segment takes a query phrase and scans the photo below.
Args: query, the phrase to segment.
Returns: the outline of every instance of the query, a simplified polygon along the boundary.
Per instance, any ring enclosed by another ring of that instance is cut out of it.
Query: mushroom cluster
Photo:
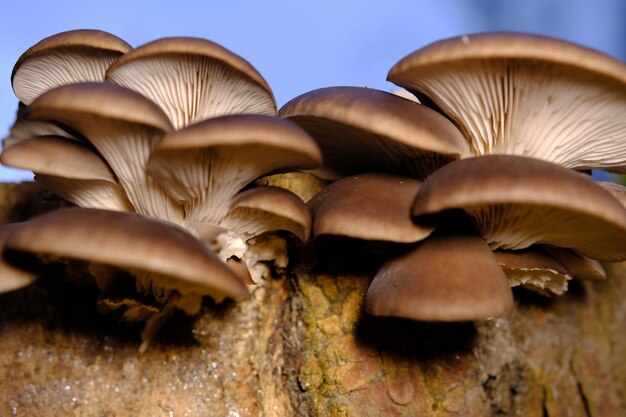
[[[345,236],[370,242],[370,247],[380,251],[380,242],[394,242],[389,259],[380,267],[366,295],[365,309],[371,314],[437,321],[476,320],[506,314],[514,302],[510,286],[520,285],[545,295],[564,294],[571,278],[602,279],[606,275],[600,262],[626,261],[626,212],[623,187],[595,182],[583,171],[596,168],[624,172],[626,168],[626,64],[595,51],[555,39],[520,34],[494,33],[455,37],[417,50],[393,66],[387,79],[415,94],[419,102],[373,89],[350,87],[326,88],[303,94],[280,108],[279,115],[300,125],[319,143],[326,164],[316,172],[336,181],[307,203],[314,217],[313,234]]]
[[[134,49],[124,41],[108,33],[95,30],[77,30],[50,36],[30,48],[16,61],[12,76],[13,88],[20,102],[18,117],[3,145],[2,164],[33,171],[37,183],[81,208],[66,209],[44,215],[23,224],[6,226],[2,231],[5,252],[31,252],[47,262],[62,261],[85,266],[100,289],[102,308],[121,310],[123,320],[146,321],[143,340],[146,344],[164,320],[177,308],[191,315],[199,311],[204,294],[220,301],[227,296],[237,300],[249,298],[248,284],[258,283],[269,268],[260,261],[272,262],[279,268],[288,264],[284,241],[275,232],[286,232],[305,242],[308,238],[312,221],[302,199],[282,188],[249,186],[260,177],[274,173],[316,168],[321,162],[321,152],[312,138],[296,124],[277,117],[274,97],[264,78],[244,59],[208,40],[193,38],[163,38]],[[15,275],[12,279],[2,277],[0,291],[9,291],[31,283],[35,277]]]

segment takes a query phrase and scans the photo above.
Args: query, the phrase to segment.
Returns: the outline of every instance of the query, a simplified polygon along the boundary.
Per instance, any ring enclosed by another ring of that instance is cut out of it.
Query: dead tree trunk
[[[609,278],[605,281],[577,283],[565,296],[546,301],[520,293],[515,311],[505,318],[477,323],[439,325],[369,317],[361,313],[361,305],[369,274],[331,273],[299,265],[256,288],[252,302],[204,307],[199,317],[191,319],[179,315],[167,324],[158,340],[144,356],[138,356],[139,329],[121,326],[112,316],[100,316],[95,309],[95,290],[66,284],[60,276],[48,276],[30,288],[0,296],[0,415],[35,416],[73,415],[82,416],[349,416],[626,416],[626,266],[608,265]],[[41,203],[44,192],[28,184],[16,187],[8,184],[0,190],[0,213],[5,221],[16,221],[57,203]]]

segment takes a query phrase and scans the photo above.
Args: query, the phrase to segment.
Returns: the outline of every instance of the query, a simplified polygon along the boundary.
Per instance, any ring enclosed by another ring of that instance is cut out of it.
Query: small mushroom
[[[3,150],[0,160],[4,165],[33,171],[35,175],[35,181],[46,188],[65,199],[81,207],[128,211],[134,211],[133,207],[108,166],[94,151],[79,142],[53,136],[28,138]]]
[[[469,236],[434,236],[428,238],[421,244],[388,262],[379,269],[366,294],[365,301],[365,309],[368,313],[380,316],[392,316],[427,321],[460,321],[479,320],[507,314],[513,306],[513,297],[506,276],[498,264],[491,250],[481,238]]]
[[[20,56],[13,69],[11,78],[14,91],[17,97],[28,106],[39,96],[45,92],[58,86],[80,82],[90,82],[104,81],[104,77],[107,67],[122,55],[132,50],[131,46],[121,39],[109,33],[98,30],[87,30],[83,29],[59,33],[46,38],[35,44]]]
[[[174,127],[179,129],[204,119],[231,114],[255,114],[276,115],[276,106],[272,92],[263,77],[244,59],[219,45],[204,39],[184,37],[173,37],[160,39],[141,46],[125,55],[109,68],[106,75],[106,80],[134,90],[149,98],[159,105],[169,117]]]
[[[2,147],[5,149],[23,140],[41,136],[51,136],[62,137],[67,139],[80,141],[72,133],[68,132],[60,126],[50,122],[38,121],[20,120],[18,119],[10,129],[9,133],[2,141]]]
[[[412,208],[412,214],[416,220],[451,209],[463,209],[472,217],[478,230],[493,249],[524,249],[533,244],[545,244],[572,249],[584,256],[601,261],[618,261],[626,259],[626,210],[612,195],[583,174],[537,159],[508,155],[490,155],[452,162],[433,173],[422,185]]]
[[[146,166],[151,153],[166,132],[173,130],[167,116],[151,101],[135,92],[109,83],[80,83],[60,87],[45,93],[32,103],[28,112],[28,119],[60,122],[78,131],[97,149],[116,175],[128,198],[137,212],[181,224],[183,219],[182,207],[168,196],[158,183],[146,173]]]
[[[554,294],[561,295],[568,289],[568,281],[572,279],[570,272],[565,266],[556,259],[543,252],[536,250],[529,250],[507,251],[498,250],[494,252],[497,261],[504,271],[511,287],[520,285],[543,295],[549,296]]]
[[[386,92],[366,88],[350,87],[334,87],[312,91],[295,98],[281,108],[279,114],[303,127],[318,143],[322,151],[325,165],[321,175],[333,179],[362,172],[379,172],[423,178],[447,162],[471,155],[467,142],[455,126],[442,116],[426,107]]]
[[[307,205],[314,218],[313,233],[315,237],[322,235],[337,235],[368,240],[397,242],[402,243],[416,242],[425,238],[432,232],[434,226],[421,226],[412,222],[410,216],[410,208],[420,187],[423,182],[414,179],[383,174],[366,173],[345,178],[332,183],[309,201]]]
[[[245,186],[261,176],[272,172],[315,167],[321,163],[320,153],[315,143],[306,133],[292,123],[273,117],[254,115],[230,115],[206,120],[166,135],[152,153],[147,170],[175,200],[183,202],[185,210],[185,224],[189,226],[195,223],[210,223],[218,225],[227,213],[234,196]]]
[[[10,262],[4,257],[0,257],[0,294],[17,290],[25,287],[36,281],[38,277],[36,273],[22,269]],[[4,224],[0,225],[0,248],[4,247],[8,235],[22,225],[21,223],[16,223],[12,224]]]
[[[437,42],[416,51],[399,61],[389,72],[388,80],[413,92],[425,103],[431,103],[449,117],[463,132],[470,144],[474,155],[501,154],[512,154],[537,158],[550,161],[568,168],[582,169],[603,168],[626,172],[626,147],[622,146],[626,138],[626,122],[623,116],[626,110],[626,64],[599,52],[570,43],[545,37],[510,33],[488,33],[461,36]]]

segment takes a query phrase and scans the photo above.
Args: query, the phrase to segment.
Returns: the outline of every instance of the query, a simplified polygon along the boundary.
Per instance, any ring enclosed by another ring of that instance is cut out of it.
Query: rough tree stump
[[[518,293],[516,309],[506,318],[475,323],[441,325],[368,317],[361,313],[361,303],[372,272],[355,273],[323,271],[300,263],[256,289],[252,301],[244,303],[206,304],[198,318],[176,316],[165,327],[157,340],[143,357],[138,355],[139,328],[120,325],[113,316],[100,316],[96,311],[94,289],[69,285],[59,276],[47,276],[33,286],[0,297],[0,416],[370,416],[602,416],[626,416],[626,266],[608,265],[609,277],[606,281],[575,283],[567,294],[550,301]],[[61,204],[32,184],[6,185],[0,188],[0,213],[4,222],[17,221]]]

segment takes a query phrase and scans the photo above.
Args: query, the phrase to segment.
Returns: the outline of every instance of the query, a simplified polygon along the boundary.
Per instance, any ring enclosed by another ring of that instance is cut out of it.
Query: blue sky
[[[509,30],[546,34],[590,46],[626,60],[626,3],[621,0],[519,0],[441,0],[437,1],[407,0],[387,1],[353,0],[211,1],[110,1],[13,1],[4,3],[0,31],[0,127],[3,137],[13,121],[17,104],[10,85],[11,68],[22,52],[42,38],[61,31],[80,28],[94,28],[108,31],[124,39],[134,46],[165,36],[198,36],[217,42],[246,58],[264,75],[274,92],[279,106],[297,95],[316,88],[340,85],[368,86],[389,91],[394,87],[385,81],[388,69],[397,61],[414,50],[436,40],[457,35],[482,31]],[[32,178],[30,173],[1,167],[0,181],[13,181]]]

